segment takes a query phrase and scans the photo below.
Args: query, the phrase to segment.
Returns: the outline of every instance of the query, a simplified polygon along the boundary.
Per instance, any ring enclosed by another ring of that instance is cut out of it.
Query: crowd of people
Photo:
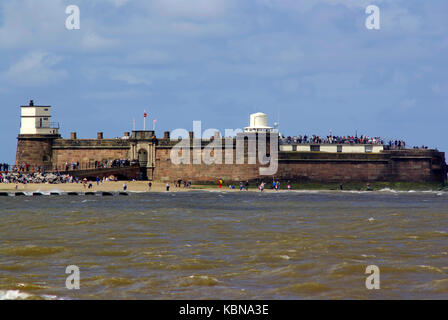
[[[245,181],[247,182],[240,182],[239,185],[239,190],[242,191],[248,191],[250,186],[249,181]],[[279,191],[280,189],[281,182],[278,180],[273,179],[271,186],[271,189],[274,190]],[[266,188],[266,184],[263,180],[257,187],[261,192],[265,190]],[[223,180],[221,179],[219,180],[218,181],[218,187],[222,189]],[[291,190],[291,185],[290,181],[287,181],[287,190]],[[230,189],[236,189],[235,185],[230,183],[229,188]]]
[[[6,172],[27,173],[45,173],[45,167],[41,166],[33,166],[27,163],[23,163],[19,165],[10,165],[5,163],[1,163],[3,164],[0,164],[0,172]]]
[[[305,135],[282,137],[281,142],[289,144],[293,143],[296,144],[376,144],[380,145],[385,143],[380,137],[370,137],[362,135],[360,137],[356,136],[341,136],[329,135],[324,137],[317,135],[313,135],[309,136],[305,134]]]
[[[38,172],[32,173],[26,173],[14,171],[4,172],[0,173],[0,183],[13,183],[17,184],[42,183],[58,184],[63,183],[71,183],[75,182],[75,178],[67,174],[53,173],[42,173]]]
[[[70,170],[94,169],[111,168],[118,168],[129,167],[138,163],[136,160],[132,161],[128,159],[117,159],[113,160],[107,160],[99,161],[97,160],[93,162],[86,163],[80,164],[79,161],[69,163],[69,161],[65,162],[64,168],[56,168],[57,170],[61,170],[65,169],[66,172]]]
[[[281,138],[280,143],[287,144],[364,144],[379,145],[383,145],[385,150],[406,149],[406,142],[402,140],[392,140],[386,141],[380,137],[371,137],[363,135],[359,136],[339,136],[329,135],[325,137],[322,137],[318,135],[313,135],[309,136],[305,135],[301,135],[297,136],[289,136]],[[428,146],[422,146],[420,147],[414,146],[413,149],[428,149]]]

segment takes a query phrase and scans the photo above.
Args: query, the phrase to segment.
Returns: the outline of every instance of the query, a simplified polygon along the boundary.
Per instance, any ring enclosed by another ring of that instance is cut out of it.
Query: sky
[[[270,125],[277,121],[282,135],[314,134],[357,135],[379,136],[385,139],[403,139],[409,146],[424,145],[448,152],[446,123],[448,114],[448,79],[447,75],[448,43],[448,1],[442,0],[183,0],[0,0],[0,162],[14,163],[20,124],[20,105],[26,105],[32,98],[36,105],[52,105],[52,120],[60,123],[62,136],[66,138],[76,131],[79,138],[95,138],[98,131],[104,132],[105,138],[115,138],[132,129],[132,121],[136,119],[136,130],[142,130],[144,109],[149,113],[148,128],[156,118],[157,136],[180,127],[191,131],[193,119],[202,121],[202,128],[233,129],[247,127],[250,113],[261,112],[268,114]],[[365,27],[367,5],[376,5],[380,10],[380,30],[370,30]],[[80,30],[66,29],[66,8],[76,4],[80,10]]]

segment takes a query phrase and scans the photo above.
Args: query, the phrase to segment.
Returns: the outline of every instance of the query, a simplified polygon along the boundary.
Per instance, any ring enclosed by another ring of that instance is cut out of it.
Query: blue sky
[[[77,131],[80,138],[95,138],[97,130],[112,138],[132,129],[132,118],[137,120],[137,129],[141,129],[143,110],[147,109],[151,119],[158,118],[157,134],[178,128],[192,129],[192,120],[201,120],[203,128],[241,128],[247,125],[249,114],[256,111],[268,113],[271,123],[279,119],[281,132],[286,135],[307,134],[327,135],[330,129],[336,135],[359,134],[406,140],[409,145],[427,145],[447,152],[448,79],[447,75],[448,41],[448,2],[444,0],[301,0],[184,0],[2,0],[0,4],[0,97],[1,105],[0,128],[0,162],[13,163],[20,123],[19,106],[34,98],[35,104],[53,105],[53,120],[61,123],[63,137],[68,137],[71,131]],[[365,8],[372,3],[381,9],[381,30],[368,30],[365,26]],[[65,27],[65,7],[74,4],[81,10],[81,29],[68,31]]]

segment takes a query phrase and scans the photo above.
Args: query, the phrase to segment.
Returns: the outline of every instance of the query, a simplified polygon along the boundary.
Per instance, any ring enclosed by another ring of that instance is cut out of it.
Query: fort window
[[[365,146],[365,152],[373,152],[373,146],[372,145],[369,145]]]
[[[292,147],[292,151],[297,151],[297,145],[293,145]]]
[[[337,145],[337,152],[342,152],[342,145]]]
[[[310,147],[310,151],[314,151],[319,152],[320,150],[320,145],[311,145]]]

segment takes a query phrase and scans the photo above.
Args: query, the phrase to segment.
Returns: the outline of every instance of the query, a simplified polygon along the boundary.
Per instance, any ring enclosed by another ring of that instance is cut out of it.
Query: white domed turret
[[[269,132],[273,131],[273,128],[268,126],[268,118],[266,114],[259,112],[250,115],[250,126],[245,128],[245,132]]]

